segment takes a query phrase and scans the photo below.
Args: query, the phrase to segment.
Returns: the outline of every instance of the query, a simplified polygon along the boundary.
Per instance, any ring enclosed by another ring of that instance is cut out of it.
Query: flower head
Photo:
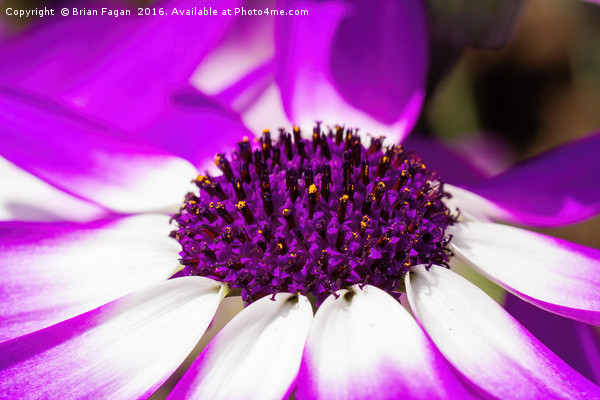
[[[435,172],[428,169],[418,156],[400,146],[383,147],[383,138],[372,138],[368,149],[361,144],[361,137],[352,129],[336,126],[322,132],[320,125],[315,125],[311,142],[302,138],[299,127],[289,133],[281,129],[278,140],[273,142],[270,131],[264,131],[258,148],[253,149],[248,139],[239,143],[239,149],[231,155],[232,161],[224,154],[218,154],[215,162],[224,174],[218,177],[200,176],[194,181],[200,190],[199,196],[189,192],[180,211],[173,218],[179,228],[170,234],[182,245],[181,260],[185,275],[205,276],[228,284],[229,288],[241,290],[242,299],[249,302],[280,292],[295,292],[316,297],[318,306],[330,295],[338,296],[336,291],[356,284],[377,286],[396,297],[400,295],[398,288],[411,265],[447,265],[449,254],[446,228],[456,221],[442,200],[449,196]]]

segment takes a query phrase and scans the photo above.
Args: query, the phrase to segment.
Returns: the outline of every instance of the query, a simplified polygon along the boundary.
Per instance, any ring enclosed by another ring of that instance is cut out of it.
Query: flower
[[[410,305],[431,340],[394,297],[386,279],[361,282],[354,268],[335,295],[324,294],[314,320],[311,305],[298,286],[291,293],[279,293],[271,287],[269,295],[256,300],[220,332],[176,388],[171,397],[245,396],[255,389],[255,398],[279,398],[289,392],[297,378],[297,397],[328,397],[343,390],[360,394],[401,392],[408,396],[465,397],[465,389],[444,358],[481,391],[505,398],[528,389],[531,396],[541,392],[575,398],[582,395],[597,396],[599,389],[558,359],[480,290],[450,270],[437,266],[415,265],[403,276]],[[243,281],[237,273],[238,266],[232,264],[206,277],[190,276],[167,280],[61,322],[65,315],[80,312],[120,291],[134,281],[140,288],[173,272],[180,248],[168,237],[167,218],[152,213],[86,223],[5,223],[2,250],[10,277],[2,286],[9,299],[3,308],[4,333],[16,338],[2,342],[4,391],[18,397],[57,394],[66,383],[72,393],[104,393],[119,397],[142,397],[152,392],[183,359],[208,325],[227,287],[215,279],[220,272],[233,274],[231,288]],[[512,292],[543,308],[588,323],[598,324],[595,270],[598,266],[598,251],[499,224],[469,220],[474,211],[487,212],[486,208],[474,204],[485,200],[459,189],[449,187],[467,220],[434,224],[429,232],[435,233],[440,226],[455,235],[449,243],[451,250]],[[330,205],[338,206],[331,221],[337,226],[345,217],[355,233],[360,230],[358,203],[366,197],[358,179],[352,212],[339,217],[338,197],[348,189],[340,184],[339,176],[344,174],[343,150],[329,137],[332,176]],[[240,166],[219,155],[217,162],[225,173],[220,187],[206,177],[196,181],[204,190],[219,198],[223,190],[229,199],[236,197],[234,185],[225,185],[230,168],[237,179]],[[408,181],[417,185],[403,184],[414,201],[420,196],[443,196],[432,175],[420,181],[412,173]],[[299,225],[311,232],[310,199],[302,181],[295,210]],[[235,214],[229,204],[222,210],[217,203],[210,219],[221,221],[205,227],[192,221],[187,225],[218,229],[231,218],[243,224],[247,213]],[[254,220],[266,219],[253,196],[261,191],[255,163],[250,171],[256,186],[243,185]],[[313,152],[311,143],[303,146],[314,169],[313,179],[323,196],[323,178],[316,166],[323,160],[324,146]],[[41,117],[47,109],[28,115],[39,123],[70,124],[70,132],[83,124],[61,114]],[[285,175],[270,175],[273,198],[285,192]],[[409,161],[410,167],[397,167],[389,181],[404,181],[401,171],[420,170],[422,163]],[[375,140],[374,156],[383,173],[395,163],[392,157],[388,168]],[[129,150],[127,143],[106,141],[112,155]],[[281,198],[273,202],[282,227],[288,226]],[[190,244],[182,240],[184,265],[202,267],[189,260]],[[599,135],[571,147],[587,148],[598,145]],[[279,162],[287,162],[285,139],[279,146]],[[369,174],[372,187],[380,173],[374,166]],[[136,158],[159,157],[138,148]],[[188,195],[186,209],[192,210],[197,197]],[[313,211],[315,219],[324,208],[322,199]],[[174,217],[184,229],[186,213]],[[266,166],[270,171],[276,158],[273,152]],[[244,160],[246,148],[243,141],[238,160]],[[353,176],[363,178],[352,160]],[[576,260],[565,274],[564,261]],[[207,260],[214,250],[200,248]],[[79,129],[79,137],[94,137]],[[292,177],[286,197],[294,190]],[[494,365],[494,374],[481,373]],[[241,256],[251,257],[249,251],[241,250]],[[291,158],[298,163],[300,150]],[[392,232],[390,243],[400,238]],[[172,161],[165,166],[181,168]],[[372,219],[381,214],[374,208]],[[282,230],[273,226],[273,235]],[[274,236],[270,245],[279,245]],[[204,215],[201,210],[188,215]],[[311,176],[305,169],[304,180]]]
[[[581,321],[598,324],[598,303],[596,272],[599,252],[516,228],[482,221],[491,217],[523,222],[564,223],[598,212],[597,190],[589,186],[597,167],[598,134],[556,153],[544,156],[485,183],[471,184],[471,191],[445,185],[444,190],[424,164],[388,165],[376,142],[369,179],[385,178],[388,171],[391,183],[402,177],[402,171],[409,171],[409,180],[398,187],[408,189],[409,201],[402,207],[416,214],[398,223],[406,222],[406,231],[422,209],[421,196],[433,196],[433,214],[419,244],[436,250],[404,255],[403,262],[415,260],[428,265],[411,265],[391,277],[405,282],[407,297],[420,326],[390,293],[402,287],[383,278],[364,282],[353,267],[339,288],[324,288],[312,293],[322,303],[314,316],[310,303],[299,286],[292,293],[275,293],[255,300],[218,334],[172,393],[172,397],[227,397],[284,398],[295,385],[298,397],[396,396],[468,398],[599,397],[599,389],[558,359],[477,288],[450,270],[429,263],[442,263],[446,247],[509,290],[543,308]],[[219,302],[229,289],[219,280],[216,272],[228,272],[240,284],[235,264],[215,272],[211,279],[199,271],[183,241],[183,259],[191,276],[166,280],[175,270],[181,249],[168,235],[168,216],[156,212],[182,201],[189,179],[197,174],[189,163],[163,150],[123,137],[122,132],[97,115],[99,122],[74,112],[65,106],[17,91],[2,91],[2,128],[6,139],[0,146],[3,154],[25,169],[68,192],[124,214],[85,223],[4,222],[0,242],[6,278],[1,281],[4,297],[1,309],[3,342],[0,343],[2,393],[14,397],[148,397],[180,363],[209,324]],[[364,215],[355,205],[371,191],[375,203],[381,194],[371,180],[372,189],[359,192],[364,174],[357,171],[356,152],[363,156],[371,151],[351,141],[357,137],[350,134],[350,166],[345,168],[340,148],[334,148],[334,139],[317,136],[317,150],[305,143],[306,158],[312,162],[322,162],[328,147],[337,166],[332,166],[332,222],[341,225],[347,221],[358,234]],[[264,218],[259,206],[270,208],[263,198],[262,164],[255,160],[253,214],[215,204],[213,215],[221,224],[231,218],[235,221]],[[304,170],[297,191],[308,186],[305,210],[299,202],[296,224],[312,231],[312,218],[324,211],[321,199],[311,214],[310,171]],[[187,90],[177,93],[181,108],[194,111],[204,110],[209,99]],[[197,180],[202,189],[219,197],[221,192],[214,182],[226,182],[227,158],[216,158],[225,178],[202,178]],[[286,193],[281,173],[267,183],[275,194],[292,196],[295,178],[290,176],[290,189]],[[194,144],[207,143],[179,134],[178,147],[201,159]],[[360,178],[353,189],[333,177],[343,176],[349,168]],[[400,239],[395,232],[379,234],[382,249]],[[151,129],[165,128],[176,119],[167,112]],[[463,218],[457,223],[444,212],[459,205]],[[313,171],[313,182],[325,199],[322,174]],[[289,228],[284,204],[278,210],[280,226]],[[230,198],[238,195],[233,186],[222,184],[221,189]],[[177,215],[180,229],[196,222]],[[193,196],[187,196],[185,207],[194,215]],[[286,155],[286,137],[279,146],[281,163]],[[220,124],[210,123],[213,134],[221,134]],[[566,274],[563,260],[576,260]],[[291,116],[305,108],[291,104]],[[210,259],[214,249],[199,248]],[[455,197],[442,201],[446,190]],[[385,204],[372,219],[381,218]],[[294,149],[297,163],[302,146]],[[200,121],[216,116],[208,111]],[[275,154],[266,168],[272,171]],[[558,192],[546,184],[561,185]],[[527,199],[513,193],[528,193]],[[394,117],[382,121],[395,124]]]

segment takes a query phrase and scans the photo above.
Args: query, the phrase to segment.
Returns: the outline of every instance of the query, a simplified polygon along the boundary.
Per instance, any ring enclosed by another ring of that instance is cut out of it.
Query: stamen
[[[369,164],[368,160],[363,160],[361,163],[361,174],[360,174],[362,182],[365,186],[369,184]]]
[[[249,163],[247,162],[242,162],[240,165],[240,179],[244,182],[248,184],[252,183],[251,182],[251,176],[249,170]]]
[[[347,180],[345,186],[345,190],[344,194],[348,196],[350,201],[353,202],[354,200],[354,196],[355,188],[354,184],[352,180]]]
[[[339,198],[338,203],[337,213],[338,221],[341,224],[345,221],[348,202],[349,198],[348,195],[344,195]]]
[[[252,154],[251,145],[247,137],[244,137],[242,142],[238,143],[240,156],[243,161],[248,164],[252,162]]]
[[[227,181],[231,181],[233,174],[230,163],[229,162],[223,154],[217,154],[215,157],[215,163],[217,166],[223,173]]]
[[[251,212],[246,202],[242,200],[237,203],[237,207],[240,213],[246,222],[248,224],[252,224],[254,220]]]
[[[260,140],[261,147],[262,153],[264,160],[268,160],[270,158],[272,145],[270,130],[266,129],[263,132],[262,138]]]
[[[240,201],[244,200],[248,197],[247,196],[243,187],[242,181],[236,178],[232,178],[232,186],[236,195],[237,199]]]
[[[262,195],[263,208],[268,217],[270,217],[274,212],[274,207],[272,199],[272,196],[270,192],[263,192]]]
[[[282,212],[282,214],[286,222],[288,228],[291,232],[296,226],[295,222],[293,213],[289,208],[285,208]]]
[[[226,209],[223,205],[223,204],[219,202],[219,203],[216,204],[216,210],[219,215],[220,216],[228,223],[230,224],[234,222],[234,218],[231,215]]]
[[[309,187],[314,184],[314,178],[313,171],[311,167],[307,167],[304,171],[305,187]]]
[[[311,184],[308,191],[308,195],[309,217],[313,218],[315,210],[316,205],[319,199],[319,192],[316,186],[317,185]]]

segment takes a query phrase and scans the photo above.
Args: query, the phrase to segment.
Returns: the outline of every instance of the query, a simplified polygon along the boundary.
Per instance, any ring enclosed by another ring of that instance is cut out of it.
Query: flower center
[[[383,147],[383,138],[372,138],[368,148],[364,147],[356,131],[338,126],[328,129],[326,134],[318,123],[313,130],[312,141],[303,139],[297,126],[291,134],[280,129],[278,140],[274,143],[269,131],[264,131],[257,149],[245,138],[229,159],[223,154],[217,154],[215,163],[223,173],[219,177],[200,176],[194,181],[200,193],[188,193],[179,213],[172,216],[178,227],[171,234],[182,246],[180,263],[184,265],[184,274],[204,276],[227,283],[231,289],[239,289],[245,302],[249,302],[280,292],[295,292],[314,296],[318,306],[328,295],[336,295],[337,290],[356,284],[376,286],[399,298],[403,279],[411,266],[440,264],[446,266],[452,253],[447,249],[451,238],[445,236],[445,229],[457,221],[442,201],[449,196],[435,171],[429,170],[418,156],[400,146]]]

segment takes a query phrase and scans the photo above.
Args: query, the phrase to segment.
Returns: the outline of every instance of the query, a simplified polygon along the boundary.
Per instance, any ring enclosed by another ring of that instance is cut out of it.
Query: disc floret
[[[402,279],[412,266],[440,264],[446,266],[451,254],[447,247],[451,238],[445,234],[446,228],[457,221],[442,201],[449,196],[435,171],[429,170],[417,154],[395,145],[383,148],[383,137],[372,138],[368,148],[361,144],[361,138],[355,130],[338,126],[323,130],[318,123],[313,130],[312,141],[303,139],[298,127],[290,133],[280,129],[278,139],[273,142],[270,131],[264,131],[256,147],[245,138],[229,158],[224,154],[217,154],[215,162],[223,174],[219,176],[202,175],[193,180],[200,192],[187,194],[180,212],[172,217],[178,227],[171,234],[182,246],[180,263],[184,265],[184,274],[204,276],[224,282],[232,289],[240,289],[243,298],[247,303],[280,292],[296,292],[316,298],[317,304],[340,289],[356,284],[377,286],[396,297],[400,296]]]

